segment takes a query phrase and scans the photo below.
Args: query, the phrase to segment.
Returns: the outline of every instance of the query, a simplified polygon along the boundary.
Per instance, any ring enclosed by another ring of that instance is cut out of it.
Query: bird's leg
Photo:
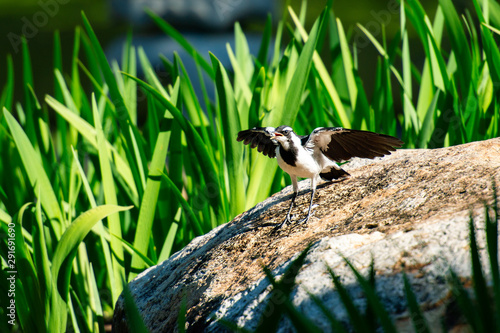
[[[295,176],[290,175],[291,181],[292,179],[293,190],[293,194],[290,205],[289,209],[285,218],[282,222],[275,227],[275,229],[279,229],[285,225],[292,222],[290,214],[295,202],[295,200],[298,194],[298,186],[297,177]]]
[[[311,178],[311,196],[310,203],[307,215],[304,219],[300,220],[299,223],[308,222],[309,219],[312,214],[311,214],[313,203],[313,201],[316,189],[316,178]]]
[[[287,214],[285,219],[282,224],[291,223],[291,218],[290,214],[293,207],[298,193],[294,191],[291,201],[291,203]]]

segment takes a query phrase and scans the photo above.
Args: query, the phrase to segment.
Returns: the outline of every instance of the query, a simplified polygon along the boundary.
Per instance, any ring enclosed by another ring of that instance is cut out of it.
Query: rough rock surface
[[[338,276],[361,307],[365,301],[355,280],[342,258],[346,257],[363,273],[367,272],[372,256],[375,261],[377,291],[401,330],[406,331],[410,324],[403,290],[402,270],[408,274],[414,291],[432,326],[438,328],[444,313],[453,300],[446,283],[449,267],[466,280],[471,275],[470,268],[468,229],[469,214],[472,210],[478,228],[479,244],[484,244],[483,221],[484,212],[483,203],[492,201],[492,178],[500,185],[500,138],[446,148],[427,150],[400,150],[379,160],[355,160],[344,166],[353,176],[343,181],[325,184],[319,187],[315,199],[315,213],[307,224],[295,224],[274,232],[272,225],[284,218],[291,196],[290,186],[229,222],[194,240],[185,248],[166,261],[142,273],[129,286],[147,326],[153,332],[177,331],[177,319],[182,298],[187,297],[187,332],[217,332],[223,327],[216,319],[223,318],[249,330],[255,328],[265,307],[270,286],[262,271],[262,265],[268,266],[276,276],[282,274],[288,265],[309,243],[313,245],[297,278],[297,286],[293,292],[293,303],[324,330],[328,331],[325,320],[306,292],[316,294],[338,318],[346,320],[346,314],[326,269],[327,264]],[[113,331],[127,332],[123,300],[120,296],[115,309]],[[309,193],[305,191],[310,181],[300,182],[302,190],[293,213],[303,215],[307,212]],[[288,332],[292,328],[287,319],[280,322],[280,332]]]

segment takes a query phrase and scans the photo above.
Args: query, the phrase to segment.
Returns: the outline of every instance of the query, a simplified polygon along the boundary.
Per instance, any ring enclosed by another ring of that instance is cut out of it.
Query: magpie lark
[[[317,127],[310,135],[298,136],[290,126],[281,126],[277,127],[256,127],[238,132],[237,141],[242,141],[246,145],[250,144],[251,149],[257,147],[258,151],[271,158],[276,157],[282,170],[289,174],[293,185],[293,195],[289,209],[284,221],[277,226],[278,228],[292,222],[290,214],[298,193],[297,177],[310,178],[311,197],[307,216],[298,222],[307,222],[310,218],[314,195],[319,178],[329,181],[350,176],[347,172],[337,165],[338,162],[346,161],[354,157],[366,158],[370,159],[390,154],[397,147],[401,147],[403,142],[397,138],[390,136],[367,131],[348,129],[337,127]]]

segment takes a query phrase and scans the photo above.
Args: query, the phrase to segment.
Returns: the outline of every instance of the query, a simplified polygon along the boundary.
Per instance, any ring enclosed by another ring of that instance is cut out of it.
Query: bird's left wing
[[[347,161],[353,157],[368,158],[380,157],[389,154],[393,151],[402,146],[403,142],[397,138],[387,135],[367,131],[348,129],[338,127],[336,128],[318,128],[313,131],[309,137],[306,147],[310,149],[318,149],[329,158],[337,162]]]
[[[257,150],[263,154],[273,158],[276,156],[275,150],[277,146],[277,142],[271,139],[275,131],[275,127],[256,127],[246,130],[240,131],[237,137],[237,141],[242,141],[246,145],[250,144],[250,147],[253,148],[257,147]]]

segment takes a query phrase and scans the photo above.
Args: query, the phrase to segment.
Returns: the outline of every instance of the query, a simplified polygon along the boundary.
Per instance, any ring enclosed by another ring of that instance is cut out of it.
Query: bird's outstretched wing
[[[389,154],[397,148],[402,146],[403,142],[397,138],[387,135],[367,131],[348,129],[339,127],[333,128],[317,128],[312,132],[305,146],[311,149],[320,149],[322,153],[332,160],[339,162],[346,161],[354,157],[367,158],[381,157]]]
[[[257,150],[263,154],[273,158],[277,156],[275,151],[278,144],[277,142],[270,139],[275,131],[275,128],[271,127],[256,127],[247,130],[240,131],[237,137],[237,141],[242,141],[246,145],[250,144],[250,147],[253,148],[257,147]]]

